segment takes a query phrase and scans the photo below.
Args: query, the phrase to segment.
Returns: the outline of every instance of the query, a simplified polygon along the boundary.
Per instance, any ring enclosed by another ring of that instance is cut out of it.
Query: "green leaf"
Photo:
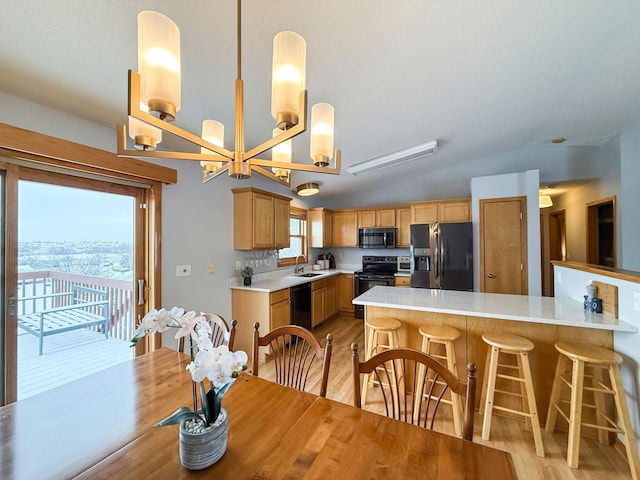
[[[172,414],[161,421],[153,425],[156,426],[164,426],[176,424],[179,424],[183,421],[189,419],[200,419],[202,418],[187,407],[181,407]]]

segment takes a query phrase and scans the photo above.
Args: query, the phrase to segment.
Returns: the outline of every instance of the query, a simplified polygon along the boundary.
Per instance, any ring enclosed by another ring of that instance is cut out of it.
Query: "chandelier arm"
[[[173,124],[163,121],[148,113],[140,110],[140,74],[133,70],[129,70],[129,97],[128,114],[135,118],[162,130],[199,146],[210,150],[229,159],[234,159],[235,153],[211,143],[200,137],[178,127]],[[166,158],[162,155],[152,155],[154,156]]]
[[[260,166],[252,165],[251,170],[268,178],[271,180],[276,182],[287,187],[291,187],[290,181],[283,180],[276,176],[268,170],[264,169]]]
[[[243,161],[249,160],[282,143],[306,131],[307,92],[306,89],[300,92],[299,105],[303,106],[299,115],[299,120],[298,124],[276,136],[267,140],[261,144],[255,147],[243,155]]]
[[[307,164],[304,164],[292,162],[278,162],[270,160],[254,158],[248,161],[252,168],[259,166],[286,169],[300,171],[324,173],[337,175],[340,174],[341,160],[341,150],[336,148],[334,158],[335,158],[334,167],[324,167]]]
[[[228,164],[226,164],[226,165],[222,167],[214,172],[206,171],[203,172],[203,179],[202,183],[204,184],[222,174],[223,173],[228,171]]]

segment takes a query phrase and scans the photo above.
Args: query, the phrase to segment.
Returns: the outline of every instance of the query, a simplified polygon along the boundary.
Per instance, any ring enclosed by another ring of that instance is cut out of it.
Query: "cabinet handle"
[[[487,277],[490,278],[494,278],[494,275],[492,274],[488,274]]]

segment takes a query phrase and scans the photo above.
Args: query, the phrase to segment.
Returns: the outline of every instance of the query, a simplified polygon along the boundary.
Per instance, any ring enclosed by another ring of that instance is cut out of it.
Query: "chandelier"
[[[285,186],[290,186],[290,170],[335,174],[340,174],[341,150],[333,150],[334,108],[328,103],[318,103],[311,108],[311,127],[310,154],[313,164],[292,162],[291,139],[306,131],[307,109],[307,93],[305,86],[306,43],[298,33],[287,31],[278,33],[274,38],[271,114],[276,122],[271,137],[249,151],[245,151],[244,104],[244,86],[241,74],[241,0],[237,0],[237,77],[235,83],[235,150],[227,150],[224,146],[224,124],[214,120],[203,120],[201,134],[197,135],[178,127],[174,122],[180,109],[180,35],[178,27],[167,17],[155,11],[143,11],[138,14],[138,72],[129,69],[128,88],[128,136],[133,140],[135,149],[127,146],[127,125],[117,125],[117,156],[140,158],[148,157],[199,161],[203,171],[203,184],[225,172],[232,177],[240,179],[249,178],[254,171]],[[200,147],[200,152],[182,152],[161,150],[156,147],[162,140],[162,132],[167,132]],[[269,149],[272,153],[272,160],[257,158]]]

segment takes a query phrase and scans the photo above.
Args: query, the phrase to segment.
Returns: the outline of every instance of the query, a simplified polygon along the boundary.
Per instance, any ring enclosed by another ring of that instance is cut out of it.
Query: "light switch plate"
[[[176,270],[176,277],[182,277],[191,276],[191,265],[186,264],[188,265],[177,265]]]

